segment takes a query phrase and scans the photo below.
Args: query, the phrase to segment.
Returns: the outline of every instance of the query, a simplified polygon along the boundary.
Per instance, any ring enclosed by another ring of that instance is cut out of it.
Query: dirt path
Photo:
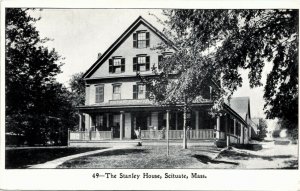
[[[218,158],[218,160],[222,160],[235,162],[239,164],[233,168],[246,169],[270,169],[293,168],[298,168],[298,145],[289,144],[287,145],[277,145],[272,142],[263,143],[263,149],[258,151],[245,150],[233,148],[233,149],[222,152]]]

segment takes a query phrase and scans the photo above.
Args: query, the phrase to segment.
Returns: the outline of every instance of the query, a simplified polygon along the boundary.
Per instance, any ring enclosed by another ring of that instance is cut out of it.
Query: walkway
[[[103,152],[115,150],[128,148],[132,148],[133,146],[116,146],[111,148],[105,149],[103,149],[92,151],[81,153],[60,158],[50,161],[47,162],[42,164],[33,165],[30,167],[28,168],[35,169],[42,169],[55,168],[60,165],[69,160],[76,158],[85,156],[90,155],[101,153]]]

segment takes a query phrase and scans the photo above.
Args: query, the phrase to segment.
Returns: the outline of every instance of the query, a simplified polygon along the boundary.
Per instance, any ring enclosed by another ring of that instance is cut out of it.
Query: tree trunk
[[[187,120],[187,105],[185,100],[184,106],[183,121],[183,149],[187,149],[187,136],[186,132],[187,126],[186,128]]]

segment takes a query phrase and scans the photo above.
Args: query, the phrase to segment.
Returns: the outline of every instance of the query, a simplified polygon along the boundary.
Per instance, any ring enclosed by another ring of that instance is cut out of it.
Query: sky
[[[156,16],[163,20],[166,18],[160,9],[44,9],[41,11],[36,11],[29,13],[34,16],[39,16],[42,18],[35,25],[40,33],[41,37],[47,37],[54,40],[48,42],[46,44],[49,48],[53,48],[64,58],[63,62],[64,64],[61,69],[62,73],[57,76],[57,80],[67,86],[71,76],[76,73],[80,72],[84,72],[96,61],[98,53],[103,53],[140,15],[144,18],[159,30],[163,30],[163,26],[157,22]],[[251,117],[265,117],[263,109],[264,104],[263,95],[263,87],[261,87],[250,89],[249,85],[249,81],[247,77],[248,73],[247,71],[241,71],[243,79],[243,86],[236,91],[233,96],[235,97],[246,96],[250,97]],[[262,75],[262,83],[265,84],[267,73],[271,70],[271,65],[266,65]],[[272,130],[275,123],[272,119],[268,123],[268,124]]]

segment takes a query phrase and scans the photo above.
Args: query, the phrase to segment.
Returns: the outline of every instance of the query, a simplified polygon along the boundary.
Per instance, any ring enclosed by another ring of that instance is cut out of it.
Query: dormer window
[[[149,71],[150,69],[150,56],[144,55],[137,55],[137,57],[134,57],[133,60],[133,71],[141,71],[141,72],[145,71]]]
[[[111,59],[109,59],[109,73],[120,73],[125,72],[125,58],[118,57],[114,57]]]
[[[133,47],[136,48],[146,48],[150,46],[150,33],[146,31],[138,31],[135,33],[133,33]]]

